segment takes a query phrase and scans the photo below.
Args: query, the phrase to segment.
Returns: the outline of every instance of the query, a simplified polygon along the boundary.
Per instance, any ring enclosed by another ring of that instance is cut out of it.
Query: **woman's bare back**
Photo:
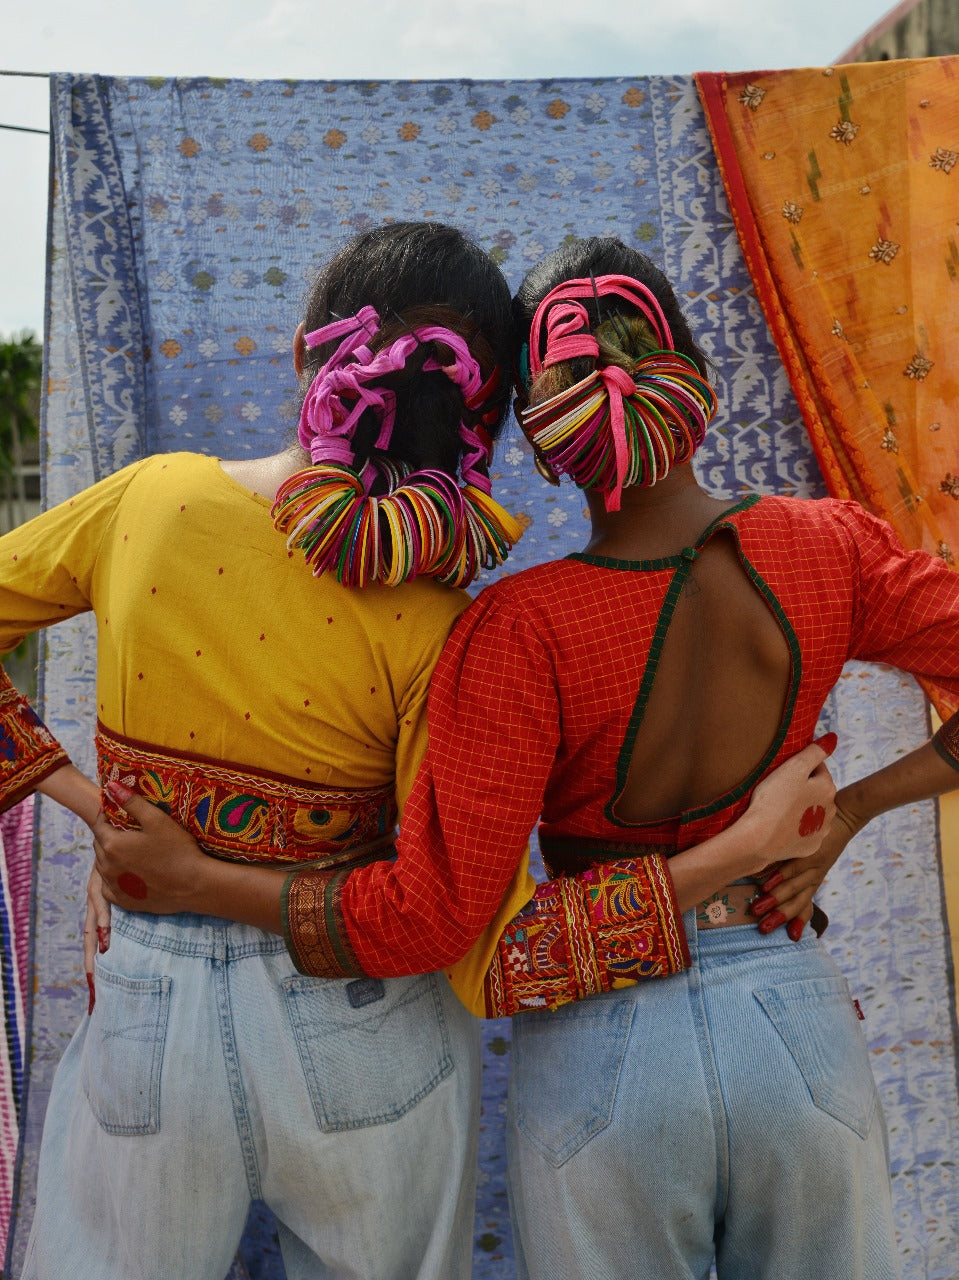
[[[771,595],[766,599],[761,579],[753,579],[741,559],[734,532],[720,524],[703,544],[700,537],[731,505],[707,497],[688,473],[669,477],[655,501],[649,503],[647,491],[626,491],[624,505],[634,509],[593,520],[601,528],[589,551],[643,562],[678,556],[684,547],[689,549],[681,559],[663,607],[632,724],[635,736],[627,779],[613,809],[620,822],[635,823],[670,817],[718,799],[748,777],[765,758],[780,729],[792,675],[790,644]]]
[[[749,775],[768,752],[781,724],[791,673],[791,655],[781,624],[742,566],[732,534],[722,531],[714,535],[691,564],[672,611],[655,669],[638,727],[625,787],[614,808],[620,821],[637,822],[675,815],[719,798]]]

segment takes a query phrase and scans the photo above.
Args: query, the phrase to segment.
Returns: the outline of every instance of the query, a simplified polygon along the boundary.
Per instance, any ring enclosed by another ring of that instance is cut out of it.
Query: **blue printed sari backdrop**
[[[748,490],[816,497],[824,491],[800,417],[753,293],[730,219],[691,78],[538,82],[357,83],[118,80],[62,75],[53,80],[54,152],[45,423],[46,498],[50,504],[146,452],[188,448],[224,456],[255,456],[286,443],[294,427],[291,339],[311,272],[351,233],[386,219],[433,218],[461,225],[499,262],[514,286],[531,263],[568,235],[614,233],[658,259],[679,287],[695,332],[719,370],[720,412],[696,465],[710,490],[734,501]],[[833,873],[821,900],[833,920],[827,938],[860,1000],[890,1131],[898,1220],[907,1277],[953,1278],[959,1209],[952,1165],[959,1127],[950,967],[932,806],[915,806],[868,830]],[[31,1057],[17,1215],[11,1253],[17,1275],[31,1215],[38,1137],[54,1065],[85,1008],[80,932],[89,853],[85,829],[45,803],[41,813],[36,877]],[[857,665],[848,669],[824,712],[823,727],[841,730],[838,773],[856,775],[920,742],[929,731],[924,703],[911,679]],[[507,572],[582,547],[587,529],[582,498],[573,488],[550,489],[534,476],[528,448],[514,427],[498,450],[493,474],[499,499],[529,522]],[[511,1029],[505,1021],[487,1026],[481,1181],[476,1226],[475,1277],[515,1276],[505,1194],[502,1126]],[[83,620],[60,625],[46,640],[43,697],[45,717],[80,764],[91,767],[94,649]],[[265,1211],[254,1215],[233,1275],[280,1277],[282,1272]]]

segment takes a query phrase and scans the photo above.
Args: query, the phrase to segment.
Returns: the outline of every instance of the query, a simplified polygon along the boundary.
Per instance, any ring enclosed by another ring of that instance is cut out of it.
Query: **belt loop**
[[[697,966],[699,959],[699,948],[697,914],[696,908],[691,908],[683,914],[682,919],[686,934],[691,960],[691,967]]]

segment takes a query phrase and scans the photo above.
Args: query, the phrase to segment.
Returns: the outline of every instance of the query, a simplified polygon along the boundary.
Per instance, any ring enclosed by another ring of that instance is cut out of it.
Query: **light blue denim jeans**
[[[97,961],[95,1010],[74,1035],[55,1076],[41,1147],[37,1206],[23,1280],[223,1280],[237,1248],[251,1198],[265,1199],[279,1219],[280,1239],[289,1280],[459,1280],[469,1276],[472,1246],[479,1095],[479,1024],[460,1005],[443,976],[332,981],[302,977],[292,966],[281,939],[250,927],[194,916],[156,917],[114,911],[111,949]]]
[[[694,964],[687,973],[514,1020],[507,1145],[514,1232],[521,1280],[706,1280],[714,1259],[720,1280],[888,1280],[899,1276],[893,1230],[885,1128],[862,1031],[845,980],[815,937],[793,944],[782,929],[764,938],[752,925],[697,931],[694,918],[686,915]]]

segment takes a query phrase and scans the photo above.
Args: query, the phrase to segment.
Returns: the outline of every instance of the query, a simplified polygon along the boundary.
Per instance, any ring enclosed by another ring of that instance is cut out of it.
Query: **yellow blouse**
[[[346,588],[328,574],[315,579],[301,553],[288,553],[271,520],[270,503],[234,481],[214,458],[186,453],[153,456],[129,466],[0,538],[0,653],[14,648],[26,633],[89,610],[97,619],[97,717],[108,733],[214,764],[258,770],[295,787],[372,788],[393,785],[400,814],[427,746],[427,692],[433,670],[453,622],[470,603],[466,593],[423,578],[395,587]],[[11,742],[9,771],[0,766],[0,799],[12,799],[61,762],[58,746],[15,696],[3,722]],[[463,1003],[482,1015],[482,980],[504,924],[527,902],[534,888],[524,856],[494,921],[450,975]]]
[[[315,786],[374,787],[394,781],[401,806],[426,746],[425,706],[430,676],[451,626],[470,601],[466,593],[420,579],[396,588],[349,589],[328,575],[315,579],[300,553],[288,552],[270,517],[270,503],[229,478],[216,459],[187,453],[154,456],[125,468],[0,539],[0,651],[12,650],[26,632],[92,609],[98,626],[97,715],[106,727],[117,734],[221,762],[252,766]]]

